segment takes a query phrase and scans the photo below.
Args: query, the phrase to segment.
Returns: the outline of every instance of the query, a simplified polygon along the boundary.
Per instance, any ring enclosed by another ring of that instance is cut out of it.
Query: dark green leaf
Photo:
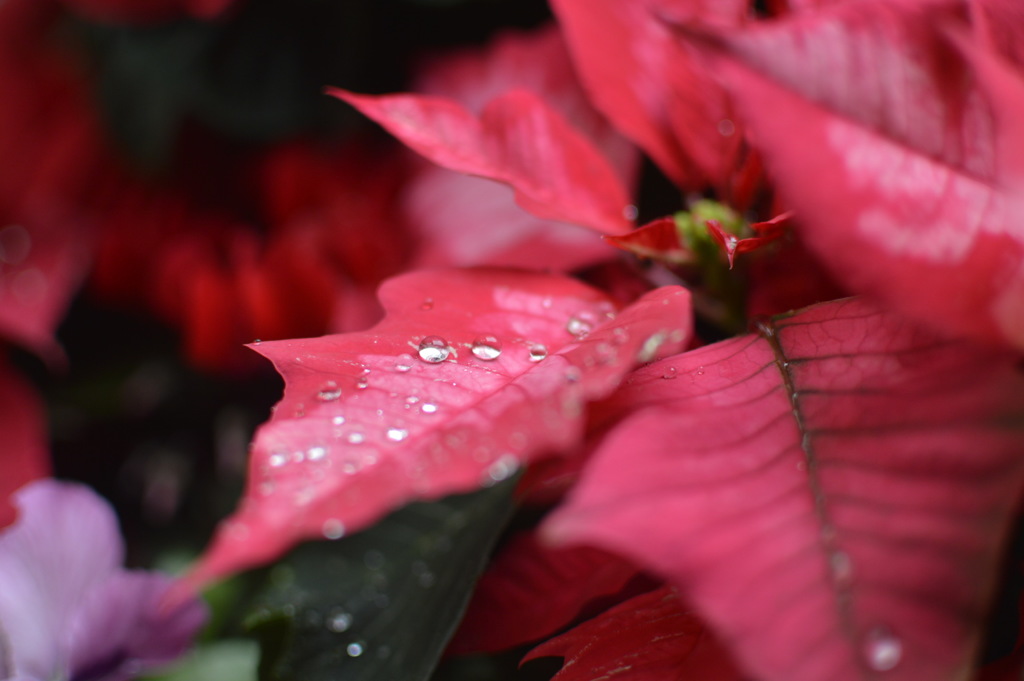
[[[471,494],[407,506],[368,530],[338,542],[319,542],[300,546],[272,570],[271,583],[248,625],[261,644],[260,681],[374,681],[382,679],[428,680],[462,614],[475,583],[508,516],[514,481]]]

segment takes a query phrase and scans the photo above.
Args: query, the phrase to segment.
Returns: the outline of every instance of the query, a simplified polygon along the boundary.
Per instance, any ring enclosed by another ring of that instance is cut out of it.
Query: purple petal
[[[116,517],[108,503],[86,487],[44,478],[23,487],[13,498],[20,511],[18,520],[0,534],[0,627],[7,653],[6,664],[12,674],[44,679],[62,675],[67,669],[67,650],[63,644],[65,627],[91,590],[102,584],[117,570],[123,559],[123,548]]]
[[[134,571],[120,571],[93,592],[70,624],[70,663],[73,681],[126,681],[142,672],[174,660],[187,650],[206,617],[206,607],[197,599],[188,600],[171,609],[161,608],[161,601],[172,581],[164,575]]]

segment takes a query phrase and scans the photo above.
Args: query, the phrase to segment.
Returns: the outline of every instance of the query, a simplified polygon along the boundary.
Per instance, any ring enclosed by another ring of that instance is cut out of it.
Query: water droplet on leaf
[[[401,373],[409,372],[412,368],[414,363],[414,360],[412,356],[408,354],[402,354],[396,359],[395,371]]]
[[[444,339],[437,336],[428,336],[420,342],[418,350],[418,355],[421,360],[430,363],[438,363],[442,362],[448,358],[451,351],[447,343]]]
[[[325,538],[332,540],[339,539],[344,536],[346,530],[344,524],[339,520],[331,518],[325,521],[322,526],[322,533]]]
[[[837,584],[843,586],[847,585],[851,582],[853,575],[853,564],[849,554],[843,551],[833,551],[829,557],[829,564],[834,579]]]
[[[353,642],[348,645],[346,649],[347,654],[352,657],[358,657],[363,654],[364,650],[363,645],[358,642]]]
[[[569,318],[565,329],[576,339],[584,339],[593,329],[593,323],[582,314]]]
[[[637,361],[642,362],[648,362],[654,359],[658,351],[667,339],[667,335],[661,331],[652,335],[645,340],[637,355]]]
[[[866,635],[863,644],[863,653],[868,666],[875,671],[888,671],[894,669],[899,663],[902,657],[903,650],[901,640],[892,633],[886,626],[873,627]]]
[[[676,367],[672,366],[666,368],[661,377],[666,380],[671,380],[677,378],[678,371]]]
[[[484,361],[491,361],[496,359],[501,355],[502,344],[495,336],[480,336],[474,340],[471,349],[473,355],[477,358]]]
[[[347,441],[352,444],[360,444],[364,442],[365,438],[362,432],[355,431],[348,434]]]
[[[408,437],[408,432],[406,429],[398,428],[389,428],[387,431],[387,438],[392,441],[396,442],[400,442]]]
[[[334,381],[327,381],[321,388],[315,397],[320,401],[326,402],[336,400],[341,396],[342,391]]]
[[[423,413],[432,414],[437,412],[438,406],[434,404],[430,403],[423,403],[420,408]]]
[[[529,348],[529,360],[532,362],[539,362],[545,359],[548,355],[548,351],[545,345],[541,344],[532,344]]]
[[[491,464],[487,471],[488,479],[484,482],[491,484],[505,480],[514,474],[519,468],[519,461],[515,456],[509,455],[504,455]]]
[[[351,614],[342,610],[334,610],[328,615],[327,624],[328,629],[336,633],[340,633],[348,630],[352,623],[353,619]]]

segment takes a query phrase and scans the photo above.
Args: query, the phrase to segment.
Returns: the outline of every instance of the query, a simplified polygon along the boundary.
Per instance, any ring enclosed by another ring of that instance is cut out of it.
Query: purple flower
[[[28,484],[13,496],[20,513],[17,522],[0,532],[0,681],[125,681],[152,667],[171,661],[183,653],[206,618],[205,606],[195,598],[169,609],[161,606],[161,599],[173,580],[161,574],[122,569],[124,549],[116,516],[108,503],[85,486],[46,479]]]

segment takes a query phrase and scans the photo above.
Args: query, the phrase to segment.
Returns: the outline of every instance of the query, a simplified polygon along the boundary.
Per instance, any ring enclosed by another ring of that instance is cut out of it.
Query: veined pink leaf
[[[644,150],[672,180],[685,187],[698,188],[709,182],[722,186],[732,170],[743,135],[731,112],[731,104],[718,82],[678,44],[665,23],[666,16],[681,22],[690,21],[735,27],[742,22],[747,12],[748,0],[632,0],[553,0],[552,6],[570,46],[579,74],[598,108],[628,137]]]
[[[635,566],[619,557],[591,547],[554,548],[541,544],[534,532],[517,535],[507,544],[482,576],[458,630],[446,651],[454,655],[505,650],[548,636],[571,623],[583,613],[584,607],[596,599],[616,595],[640,573]]]
[[[553,677],[553,681],[590,681],[594,679],[613,678],[624,681],[738,681],[742,678],[725,649],[718,644],[700,621],[687,611],[674,588],[664,587],[633,598],[537,647],[525,657],[524,661],[550,656],[565,657],[563,669]]]
[[[861,681],[879,678],[920,681],[961,679],[972,662],[991,594],[1002,543],[1024,482],[1024,382],[1016,357],[937,337],[902,318],[856,299],[820,305],[765,325],[762,336],[738,337],[641,368],[611,402],[640,411],[621,424],[594,455],[569,501],[550,518],[546,531],[554,540],[591,543],[621,553],[671,579],[712,624],[751,673],[762,681]]]
[[[637,359],[644,362],[687,341],[690,327],[689,293],[677,286],[655,290],[620,313],[602,293],[566,277],[502,270],[416,272],[388,280],[379,291],[387,318],[365,332],[259,344],[256,349],[274,363],[287,385],[270,421],[260,428],[253,443],[246,494],[238,511],[224,523],[191,578],[194,584],[272,559],[301,539],[335,537],[364,527],[406,502],[472,490],[512,475],[521,463],[575,444],[582,436],[585,402],[612,392]]]
[[[582,225],[607,234],[620,234],[630,229],[630,197],[612,167],[591,142],[571,127],[567,121],[538,97],[525,90],[512,90],[490,101],[478,117],[456,102],[445,98],[403,94],[383,96],[365,96],[333,88],[329,92],[350,104],[381,125],[415,151],[446,168],[503,182],[513,187],[518,205],[539,217]]]
[[[42,405],[32,387],[3,362],[0,367],[0,432],[4,432],[4,443],[0,459],[0,528],[5,527],[15,520],[16,510],[10,503],[11,495],[24,484],[50,474],[50,464]]]
[[[992,41],[980,40],[957,46],[949,37],[959,32],[968,35],[964,3],[942,0],[900,3],[872,1],[841,3],[817,12],[804,12],[734,34],[697,35],[687,28],[679,29],[708,52],[743,113],[743,118],[787,202],[796,210],[807,242],[851,289],[879,296],[910,317],[947,331],[1024,347],[1024,115],[1024,81],[1017,68],[987,52]]]

